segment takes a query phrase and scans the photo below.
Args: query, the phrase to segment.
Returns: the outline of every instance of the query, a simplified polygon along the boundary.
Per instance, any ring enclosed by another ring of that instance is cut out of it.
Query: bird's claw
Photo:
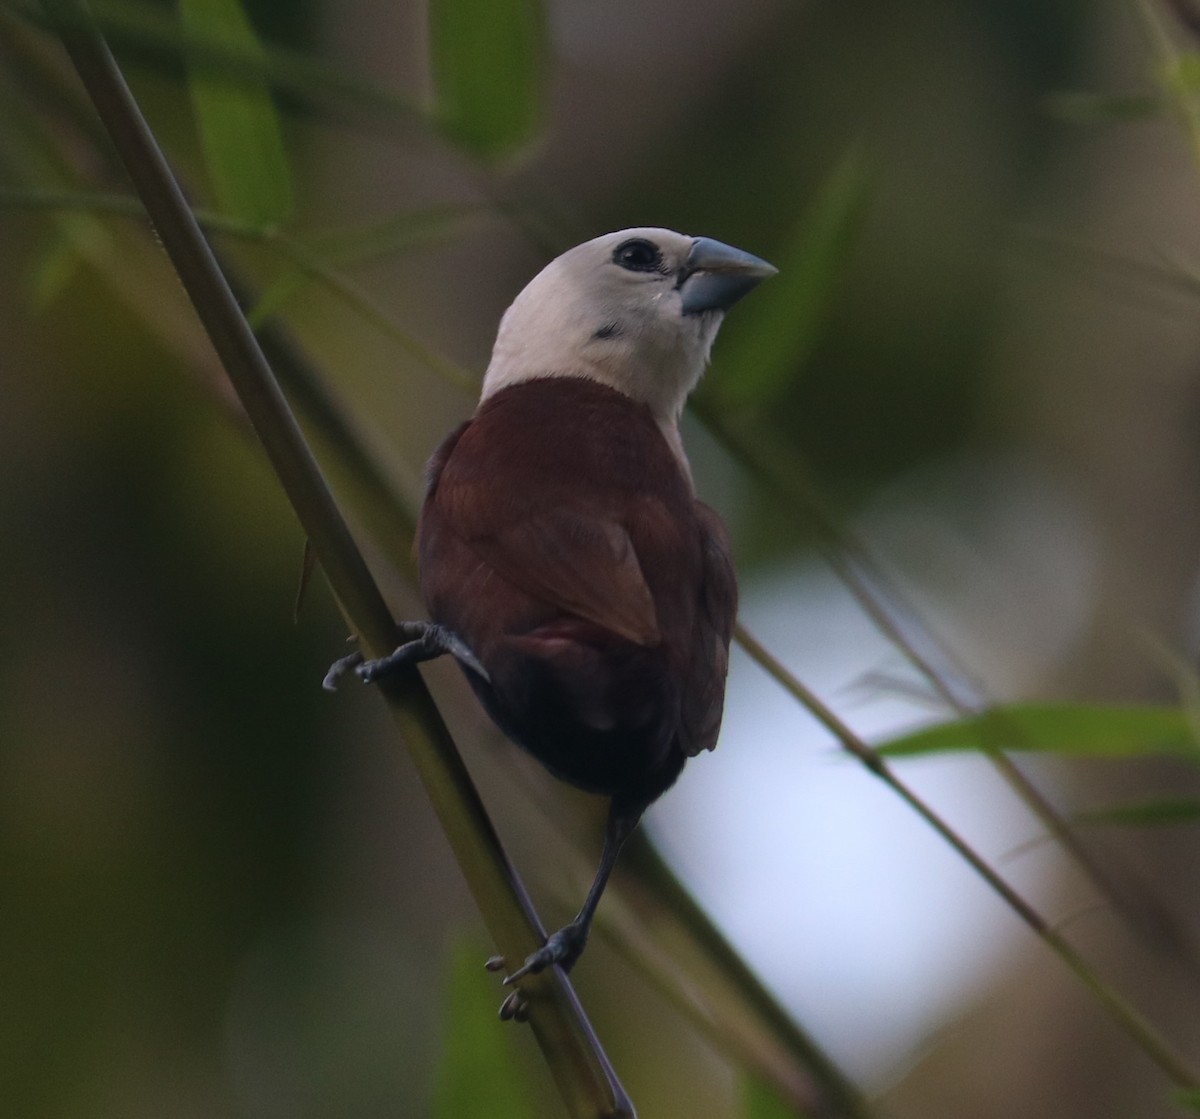
[[[499,1009],[499,1017],[501,1021],[510,1021],[523,1022],[527,1021],[529,1014],[529,1005],[525,993],[518,989],[509,992],[504,999]],[[502,954],[494,954],[485,961],[485,969],[491,972],[502,972],[507,966]]]
[[[361,651],[356,651],[346,655],[333,662],[324,677],[322,683],[323,689],[330,692],[336,691],[338,682],[345,673],[360,666],[363,662],[363,656]]]
[[[521,990],[514,990],[507,995],[499,1010],[499,1018],[503,1021],[509,1021],[524,1022],[528,1020],[529,1012],[529,1004]]]
[[[402,622],[397,624],[397,634],[400,640],[396,648],[385,657],[362,661],[353,669],[363,683],[371,683],[405,665],[414,664],[437,655],[439,651],[431,650],[429,637],[432,627],[426,622]]]
[[[341,658],[332,665],[324,678],[323,687],[330,691],[336,690],[337,679],[352,669],[364,683],[371,683],[403,666],[413,665],[448,653],[489,683],[490,676],[468,645],[454,632],[436,623],[416,621],[398,623],[396,628],[400,641],[397,647],[385,657],[367,660],[359,651]]]
[[[529,956],[521,967],[507,976],[503,981],[506,986],[510,986],[526,975],[537,974],[553,965],[558,965],[565,971],[569,971],[583,951],[587,938],[587,930],[585,926],[573,923],[563,927],[549,937],[543,946]]]
[[[529,955],[522,966],[504,978],[503,984],[510,987],[523,977],[537,974],[555,964],[567,972],[577,960],[582,952],[587,940],[587,927],[580,924],[570,924],[557,931],[548,938],[541,948]],[[500,1006],[499,1015],[501,1020],[523,1022],[529,1018],[529,1004],[526,995],[519,988],[511,990]],[[495,972],[504,971],[506,964],[503,956],[498,954],[489,958],[485,963],[485,969]]]

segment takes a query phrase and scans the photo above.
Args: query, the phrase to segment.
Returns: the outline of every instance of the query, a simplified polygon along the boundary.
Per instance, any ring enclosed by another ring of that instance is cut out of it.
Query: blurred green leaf
[[[744,1119],[803,1119],[806,1113],[796,1109],[782,1100],[773,1087],[767,1082],[759,1077],[747,1075],[742,1079],[742,1106],[741,1113]]]
[[[408,98],[314,57],[271,44],[250,45],[251,54],[240,46],[213,40],[211,36],[189,30],[175,14],[140,0],[93,0],[89,6],[113,46],[153,58],[183,58],[194,64],[202,63],[227,77],[267,78],[274,87],[320,110],[333,110],[343,122],[347,111],[388,120],[397,117],[424,121],[424,111]]]
[[[477,210],[474,206],[446,205],[391,215],[381,220],[350,228],[325,231],[303,239],[302,246],[328,268],[345,268],[392,256],[446,238],[456,231],[464,218]],[[317,277],[312,269],[297,266],[287,269],[265,289],[257,302],[246,316],[255,329]]]
[[[82,258],[73,239],[73,235],[90,235],[90,230],[80,223],[74,230],[63,228],[31,271],[30,281],[31,303],[36,311],[45,311],[65,289],[78,272],[82,263]],[[64,223],[70,221],[70,217],[61,219]]]
[[[1188,713],[1174,706],[1118,706],[1071,704],[1018,704],[996,708],[971,718],[942,723],[895,738],[878,747],[879,752],[892,757],[941,752],[993,748],[1084,755],[1130,756],[1158,753],[1193,753],[1197,750]]]
[[[1169,87],[1180,93],[1186,94],[1200,91],[1200,53],[1193,51],[1179,53],[1174,65],[1165,75],[1166,83]]]
[[[534,137],[544,116],[544,101],[548,64],[547,23],[542,0],[430,0],[428,11],[430,48],[435,94],[434,116],[447,136],[476,155],[492,161],[507,156]]]
[[[1185,1109],[1200,1115],[1200,1090],[1194,1089],[1183,1089],[1174,1093],[1173,1098],[1175,1102]]]
[[[1189,719],[1193,730],[1193,742],[1200,753],[1200,675],[1190,658],[1177,650],[1152,632],[1146,632],[1142,635],[1142,642],[1172,681],[1178,693],[1181,709]]]
[[[341,267],[368,263],[444,239],[456,232],[465,218],[479,212],[479,207],[459,204],[445,204],[393,214],[381,219],[353,227],[325,231],[305,239],[305,243],[330,265]]]
[[[109,255],[114,240],[110,231],[92,214],[62,212],[54,216],[55,234],[44,254],[30,272],[31,306],[38,311],[45,311],[75,278],[85,263],[104,261]],[[18,197],[21,192],[0,191],[0,206]],[[29,192],[28,197],[39,198],[41,192]]]
[[[279,225],[290,215],[293,204],[293,187],[281,126],[266,77],[245,73],[235,77],[199,59],[190,59],[187,66],[192,103],[205,161],[219,209],[230,216],[267,226]],[[219,45],[265,70],[266,55],[238,0],[179,0],[179,13],[186,33]]]
[[[1147,94],[1108,94],[1077,91],[1052,94],[1045,99],[1044,104],[1047,113],[1057,119],[1079,124],[1100,124],[1140,120],[1161,116],[1166,108],[1162,98]]]
[[[820,336],[846,263],[856,241],[874,181],[873,169],[857,143],[844,152],[791,232],[781,254],[771,261],[780,270],[723,329],[720,365],[714,367],[712,388],[726,404],[766,407],[782,394],[790,380],[805,362]]]
[[[300,291],[316,278],[311,273],[298,267],[289,267],[264,289],[262,293],[246,315],[247,321],[253,329],[258,330],[269,317],[277,312]]]
[[[488,953],[476,940],[464,938],[451,951],[442,1055],[437,1072],[430,1115],[432,1119],[533,1119],[534,1111],[510,1041],[514,1027],[498,1020],[497,1012],[504,990],[482,964]]]
[[[1114,806],[1077,813],[1073,818],[1076,822],[1135,826],[1152,825],[1165,825],[1200,821],[1200,799],[1169,799]]]

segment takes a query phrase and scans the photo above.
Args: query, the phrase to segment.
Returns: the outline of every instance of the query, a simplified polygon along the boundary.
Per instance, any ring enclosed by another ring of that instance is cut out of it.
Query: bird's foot
[[[336,691],[339,680],[347,672],[363,663],[364,659],[361,651],[356,650],[336,660],[327,671],[322,682],[323,689],[330,692]]]
[[[371,683],[403,666],[413,665],[448,653],[485,680],[490,681],[489,675],[467,644],[456,633],[437,623],[416,621],[397,623],[397,632],[402,641],[393,652],[382,658],[368,660],[358,651],[335,661],[324,678],[323,687],[330,691],[335,690],[339,678],[352,669],[364,683]]]
[[[504,985],[511,985],[526,975],[537,974],[551,966],[557,965],[565,971],[569,971],[581,954],[587,942],[588,930],[586,925],[573,922],[560,929],[549,937],[543,946],[528,957],[523,965],[504,979]]]
[[[507,994],[499,1009],[499,1018],[503,1021],[511,1021],[524,1022],[528,1020],[529,1012],[529,1003],[524,993],[519,989],[515,989]],[[497,954],[488,958],[484,965],[487,970],[493,972],[503,972],[507,966],[503,955]]]
[[[498,1014],[501,1021],[527,1022],[529,1015],[529,1003],[523,992],[518,989],[510,992],[501,1004]]]
[[[587,942],[588,930],[586,924],[572,923],[552,934],[541,948],[531,954],[520,968],[505,977],[504,986],[511,986],[525,976],[537,974],[554,965],[558,965],[565,971],[569,971],[581,954]],[[527,996],[519,988],[515,988],[506,996],[499,1010],[501,1020],[523,1022],[529,1018],[529,1004]],[[486,970],[495,972],[504,971],[507,965],[502,955],[494,955],[485,962]]]

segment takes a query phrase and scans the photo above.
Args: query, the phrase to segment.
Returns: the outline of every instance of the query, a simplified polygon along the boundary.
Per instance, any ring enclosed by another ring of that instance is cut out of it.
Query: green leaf
[[[1041,703],[1000,706],[975,717],[938,724],[897,737],[878,747],[880,752],[892,757],[941,752],[990,748],[1084,755],[1129,756],[1159,753],[1196,753],[1192,724],[1187,713],[1178,707],[1156,706],[1118,706]]]
[[[1180,798],[1141,802],[1084,811],[1074,814],[1073,819],[1078,823],[1138,826],[1200,822],[1200,800]]]
[[[1180,53],[1173,67],[1169,68],[1164,76],[1168,87],[1172,88],[1178,92],[1185,95],[1200,90],[1200,53],[1193,51]]]
[[[75,278],[85,263],[105,260],[114,240],[109,230],[90,213],[57,213],[54,219],[56,234],[41,259],[31,270],[29,280],[31,304],[35,311],[45,311]],[[12,199],[16,192],[1,192],[0,205],[4,202],[3,194]],[[46,197],[38,192],[33,192],[31,198]]]
[[[268,77],[273,87],[316,108],[336,112],[340,121],[350,112],[357,118],[374,117],[425,120],[425,111],[408,97],[306,54],[265,43],[254,57],[247,57],[246,51],[211,40],[211,36],[190,32],[175,15],[143,0],[92,0],[90,6],[111,44],[155,59],[180,57],[194,63],[203,63],[228,76]]]
[[[719,362],[713,368],[712,390],[725,404],[768,407],[783,393],[818,341],[858,233],[874,181],[874,173],[859,144],[845,151],[791,232],[782,251],[771,260],[780,270],[723,328]]]
[[[1185,1109],[1194,1113],[1200,1114],[1200,1089],[1194,1089],[1190,1088],[1176,1091],[1173,1096],[1173,1101]]]
[[[542,0],[430,0],[428,10],[430,47],[435,96],[434,116],[445,135],[474,154],[492,161],[508,156],[535,136],[543,119],[548,53],[546,19]]]
[[[267,227],[280,224],[290,215],[293,205],[293,189],[281,124],[265,77],[266,55],[238,0],[179,0],[179,14],[186,33],[225,49],[248,64],[244,73],[234,75],[198,58],[189,58],[187,69],[193,110],[207,169],[218,206],[226,215]]]
[[[742,1119],[804,1119],[805,1113],[784,1102],[778,1094],[774,1087],[760,1077],[748,1075],[742,1079]]]
[[[253,330],[258,330],[269,317],[275,314],[311,282],[314,278],[311,273],[296,266],[287,269],[265,288],[255,303],[246,314],[247,321]]]
[[[455,233],[465,217],[478,212],[476,207],[461,205],[445,205],[390,215],[378,221],[354,227],[324,231],[304,238],[301,244],[308,259],[326,269],[350,267],[397,255],[446,238]],[[318,277],[312,268],[296,265],[284,270],[263,292],[246,317],[255,330]]]
[[[57,299],[79,272],[83,260],[68,231],[64,231],[51,245],[31,272],[31,304],[36,311],[45,311]]]
[[[326,231],[305,240],[306,245],[330,266],[343,267],[368,263],[446,239],[458,231],[464,219],[480,212],[478,207],[459,204],[447,204],[396,213],[359,226]]]
[[[1043,104],[1048,115],[1060,120],[1078,124],[1102,124],[1143,120],[1163,116],[1166,106],[1162,98],[1156,95],[1134,94],[1110,94],[1079,92],[1062,92],[1048,96]]]
[[[442,1056],[436,1075],[430,1119],[532,1119],[535,1114],[511,1044],[515,1027],[498,1020],[497,1012],[504,990],[482,965],[488,953],[473,939],[462,939],[451,952]]]

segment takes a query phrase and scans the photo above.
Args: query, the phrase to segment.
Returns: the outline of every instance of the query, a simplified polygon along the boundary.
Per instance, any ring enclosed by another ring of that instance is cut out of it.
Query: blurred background
[[[779,264],[782,275],[737,307],[718,342],[705,403],[779,449],[836,524],[866,544],[888,574],[887,600],[931,656],[961,695],[1172,703],[1200,644],[1199,396],[1200,177],[1187,131],[1162,91],[1190,96],[1197,70],[1183,10],[1129,2],[794,0],[547,0],[544,68],[526,63],[540,109],[521,144],[497,154],[409,113],[293,86],[278,93],[294,196],[284,226],[353,286],[300,281],[270,237],[215,235],[250,291],[276,293],[273,322],[292,332],[399,493],[418,500],[422,461],[473,401],[406,341],[479,376],[502,309],[551,254],[599,232],[648,223],[719,238]],[[320,577],[293,622],[303,536],[255,445],[230,417],[215,362],[145,225],[110,211],[127,188],[52,37],[10,6],[0,36],[0,903],[0,1094],[14,1117],[429,1115],[447,1034],[451,961],[491,950],[457,868],[378,699],[351,686],[330,697],[318,685],[346,633]],[[1168,1082],[1075,980],[949,849],[741,652],[734,659],[721,748],[693,763],[646,823],[659,849],[779,999],[889,1116],[1110,1117],[1178,1115]],[[1197,825],[1082,829],[1085,844],[1153,928],[1146,936],[1120,917],[981,758],[953,755],[899,763],[899,770],[1192,1060],[1200,1060]],[[949,714],[830,567],[828,533],[790,513],[700,418],[685,427],[701,493],[725,515],[736,541],[747,625],[858,732],[875,741]],[[739,1115],[739,1070],[598,936],[574,979],[642,1118]],[[599,841],[599,807],[544,777],[489,731],[451,670],[428,675],[547,924],[573,913]],[[435,86],[423,3],[245,1],[262,40],[420,105]],[[197,203],[220,211],[172,39],[173,5],[99,7],[146,113]],[[1063,813],[1198,789],[1195,766],[1166,758],[1019,761]],[[506,1037],[536,1115],[563,1114],[531,1039],[515,1029]],[[415,611],[404,558],[383,544],[373,555],[400,613]],[[49,193],[86,190],[109,197],[91,208],[46,207]],[[588,859],[566,852],[548,820],[575,819]],[[337,228],[377,230],[378,253],[351,252]]]

